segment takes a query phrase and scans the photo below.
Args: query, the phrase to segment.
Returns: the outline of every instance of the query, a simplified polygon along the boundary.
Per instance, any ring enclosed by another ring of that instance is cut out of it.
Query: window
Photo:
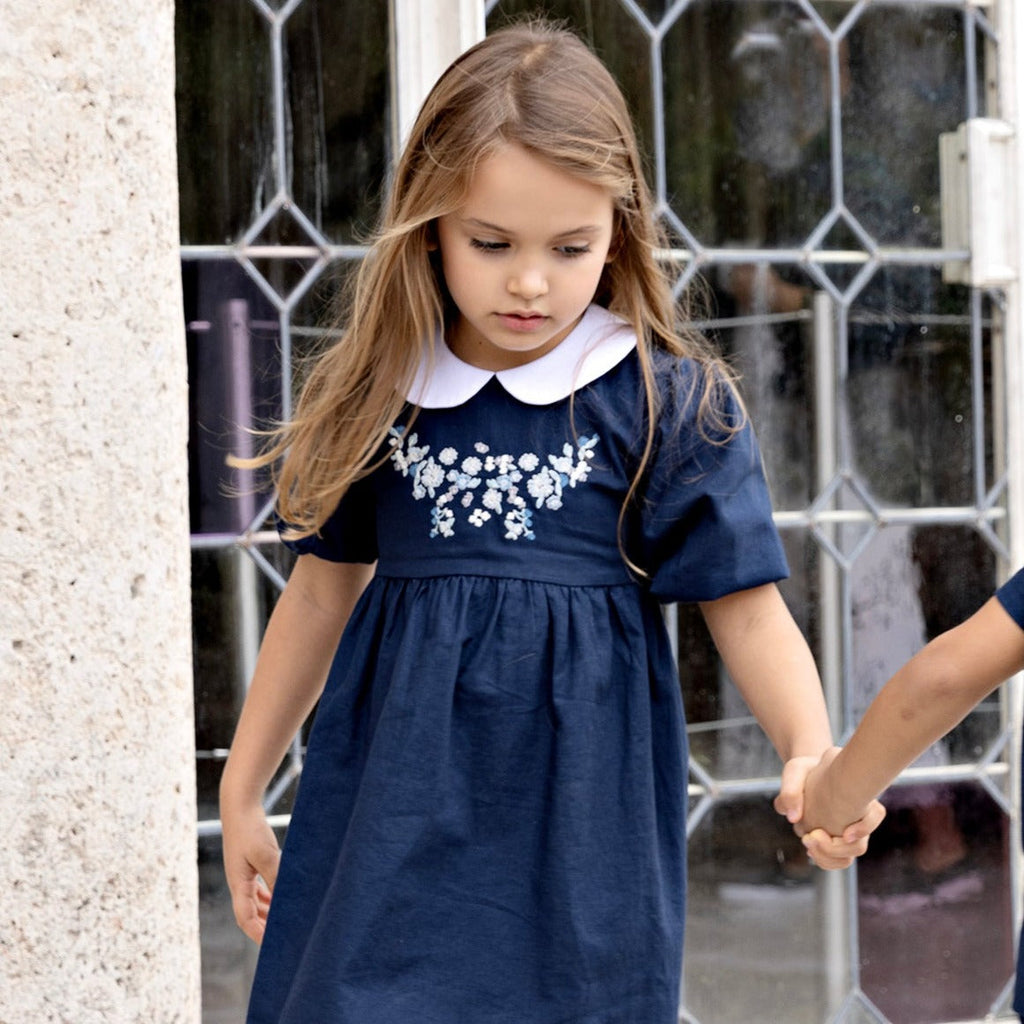
[[[588,38],[619,79],[635,114],[681,289],[699,282],[709,298],[700,322],[735,363],[758,432],[793,575],[782,589],[818,660],[838,736],[849,730],[885,679],[923,643],[976,609],[1011,565],[1008,439],[1014,421],[1004,386],[1009,323],[1020,319],[1003,295],[951,281],[943,268],[967,257],[942,241],[938,138],[971,117],[1000,115],[997,62],[1010,59],[996,30],[998,5],[731,0],[480,0],[488,31],[521,13],[540,11],[565,20]],[[252,451],[251,429],[288,413],[300,361],[321,341],[317,323],[334,281],[361,258],[393,154],[402,88],[433,55],[431,34],[410,31],[386,0],[180,0],[176,7],[182,260],[192,394],[192,522],[205,1022],[238,1020],[256,951],[234,926],[222,879],[215,789],[266,617],[291,563],[273,535],[267,483],[225,469],[225,454]],[[1015,932],[1012,877],[1019,849],[1009,748],[1015,728],[1004,687],[907,773],[889,797],[890,817],[857,870],[834,876],[808,870],[800,846],[769,806],[779,762],[724,676],[699,614],[671,608],[691,740],[690,889],[682,1020],[712,1024],[745,1020],[892,1022],[978,1020],[1008,1006]],[[283,831],[301,762],[301,736],[268,798],[268,810]]]

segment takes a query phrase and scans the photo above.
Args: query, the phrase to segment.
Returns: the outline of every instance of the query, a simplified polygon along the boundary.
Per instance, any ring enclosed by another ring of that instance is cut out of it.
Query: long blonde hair
[[[375,239],[355,278],[341,293],[334,318],[338,340],[317,359],[305,383],[293,418],[276,432],[264,453],[250,465],[277,464],[278,510],[293,539],[317,532],[350,485],[380,463],[383,442],[406,403],[404,394],[433,337],[452,313],[441,273],[430,256],[437,218],[460,209],[477,164],[502,146],[515,143],[559,169],[606,189],[614,200],[613,256],[600,281],[594,300],[630,322],[636,332],[647,397],[647,436],[631,498],[652,446],[657,411],[651,359],[652,347],[693,357],[709,367],[716,362],[701,337],[679,326],[684,321],[657,255],[663,246],[626,102],[609,71],[577,36],[547,22],[531,21],[500,29],[461,55],[445,72],[424,101],[398,165]],[[728,384],[728,374],[721,369],[703,375],[702,421],[715,421],[716,390]]]

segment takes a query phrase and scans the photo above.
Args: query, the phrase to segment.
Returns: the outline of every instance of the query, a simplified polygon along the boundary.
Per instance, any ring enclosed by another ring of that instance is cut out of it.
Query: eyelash
[[[472,238],[470,242],[471,247],[488,254],[496,254],[505,250],[510,246],[504,242],[495,242]],[[562,246],[556,247],[555,251],[564,258],[571,259],[587,255],[591,250],[589,245],[582,246]]]

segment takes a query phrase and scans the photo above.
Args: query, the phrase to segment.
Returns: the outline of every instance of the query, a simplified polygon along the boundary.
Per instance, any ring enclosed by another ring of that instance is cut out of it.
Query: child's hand
[[[820,785],[828,767],[839,753],[840,748],[832,747],[817,761],[812,757],[793,758],[784,766],[779,793],[774,802],[775,809],[790,821],[797,835],[801,836],[810,858],[819,867],[830,870],[846,868],[867,850],[869,837],[885,817],[885,808],[876,800],[871,801],[866,808],[848,815],[845,826],[826,817],[829,806],[828,800],[819,792]],[[823,823],[836,829],[835,835],[821,827]],[[856,812],[860,816],[851,821]]]
[[[281,853],[275,834],[267,822],[261,806],[243,811],[227,811],[222,807],[223,853],[225,871],[237,924],[246,935],[258,944],[262,941],[273,888],[276,878]]]
[[[801,839],[811,861],[819,867],[826,870],[842,869],[850,866],[855,858],[864,854],[868,847],[870,835],[885,817],[885,807],[875,799],[864,817],[845,828],[840,836],[833,836],[820,827],[803,834]]]

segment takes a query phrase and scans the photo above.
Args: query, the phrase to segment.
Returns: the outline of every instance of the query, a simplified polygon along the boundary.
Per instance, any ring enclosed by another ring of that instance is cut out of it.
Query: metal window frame
[[[453,58],[485,35],[485,17],[497,0],[390,0],[395,151],[431,86]],[[1012,229],[1012,276],[995,297],[1002,319],[1006,401],[1005,410],[1009,565],[1024,565],[1024,401],[1024,301],[1024,189],[1019,189],[1007,198],[1007,217]],[[250,0],[270,25],[274,64],[275,174],[277,192],[260,220],[233,246],[182,246],[182,256],[189,259],[236,259],[260,283],[251,261],[267,255],[285,255],[279,248],[267,253],[253,242],[261,230],[287,201],[280,65],[282,26],[302,0],[289,0],[276,9],[264,0]],[[998,61],[992,87],[1001,120],[1019,128],[1024,113],[1024,9],[1014,0],[964,0],[963,11],[968,20],[982,9],[998,38]],[[747,262],[758,259],[804,263],[812,272],[830,260],[863,261],[874,269],[883,264],[934,263],[938,257],[966,260],[970,253],[876,249],[871,254],[769,250],[703,250],[694,242],[692,252],[673,253],[687,269],[681,276],[680,287],[701,262]],[[331,245],[309,223],[302,225],[315,244],[287,254],[318,261],[288,300],[269,295],[278,311],[283,363],[290,364],[291,311],[329,262],[339,258],[357,258],[365,252],[361,247]],[[193,548],[237,547],[251,558],[242,560],[284,585],[257,547],[270,536],[262,527],[270,508],[265,506],[242,535],[206,535],[193,538]],[[660,77],[659,38],[691,2],[680,0],[670,6],[657,29],[633,0],[619,0],[651,37],[652,82]],[[1009,729],[1010,765],[1020,765],[1024,687],[1020,678],[1009,683],[1003,707]],[[694,795],[767,792],[765,780],[712,780],[694,772]],[[837,878],[827,897],[828,910],[838,919],[855,917],[855,877],[842,884]],[[780,526],[810,526],[826,530],[844,516],[817,507],[806,512],[781,512]],[[1011,842],[1014,924],[1020,924],[1024,869],[1019,843]],[[974,778],[994,774],[992,763],[964,765],[942,770],[942,778]],[[977,518],[977,509],[938,510],[910,509],[907,520],[957,514],[964,523]],[[1022,797],[1019,773],[1012,770],[1009,789],[1013,822],[1019,827]],[[1018,133],[1012,140],[1012,182],[1019,182],[1024,174],[1024,146]],[[810,315],[827,325],[832,319],[826,303],[842,298],[823,288]],[[663,159],[659,159],[655,184],[661,213],[668,213]],[[829,959],[840,975],[856,950],[856,934],[853,950],[829,950]],[[275,791],[283,789],[300,770],[301,756],[296,746],[289,770]],[[219,820],[199,822],[199,835],[219,834]],[[929,777],[934,770],[918,769],[904,774],[905,782]],[[662,106],[655,87],[656,132],[663,132]],[[946,0],[915,0],[918,5],[953,6]],[[868,0],[850,0],[852,19]],[[706,805],[702,799],[691,822],[696,826]],[[855,972],[849,983],[855,993],[860,987]],[[975,321],[982,293],[975,293]],[[276,816],[271,822],[285,824],[286,816]],[[223,756],[224,751],[207,751],[207,756]]]

